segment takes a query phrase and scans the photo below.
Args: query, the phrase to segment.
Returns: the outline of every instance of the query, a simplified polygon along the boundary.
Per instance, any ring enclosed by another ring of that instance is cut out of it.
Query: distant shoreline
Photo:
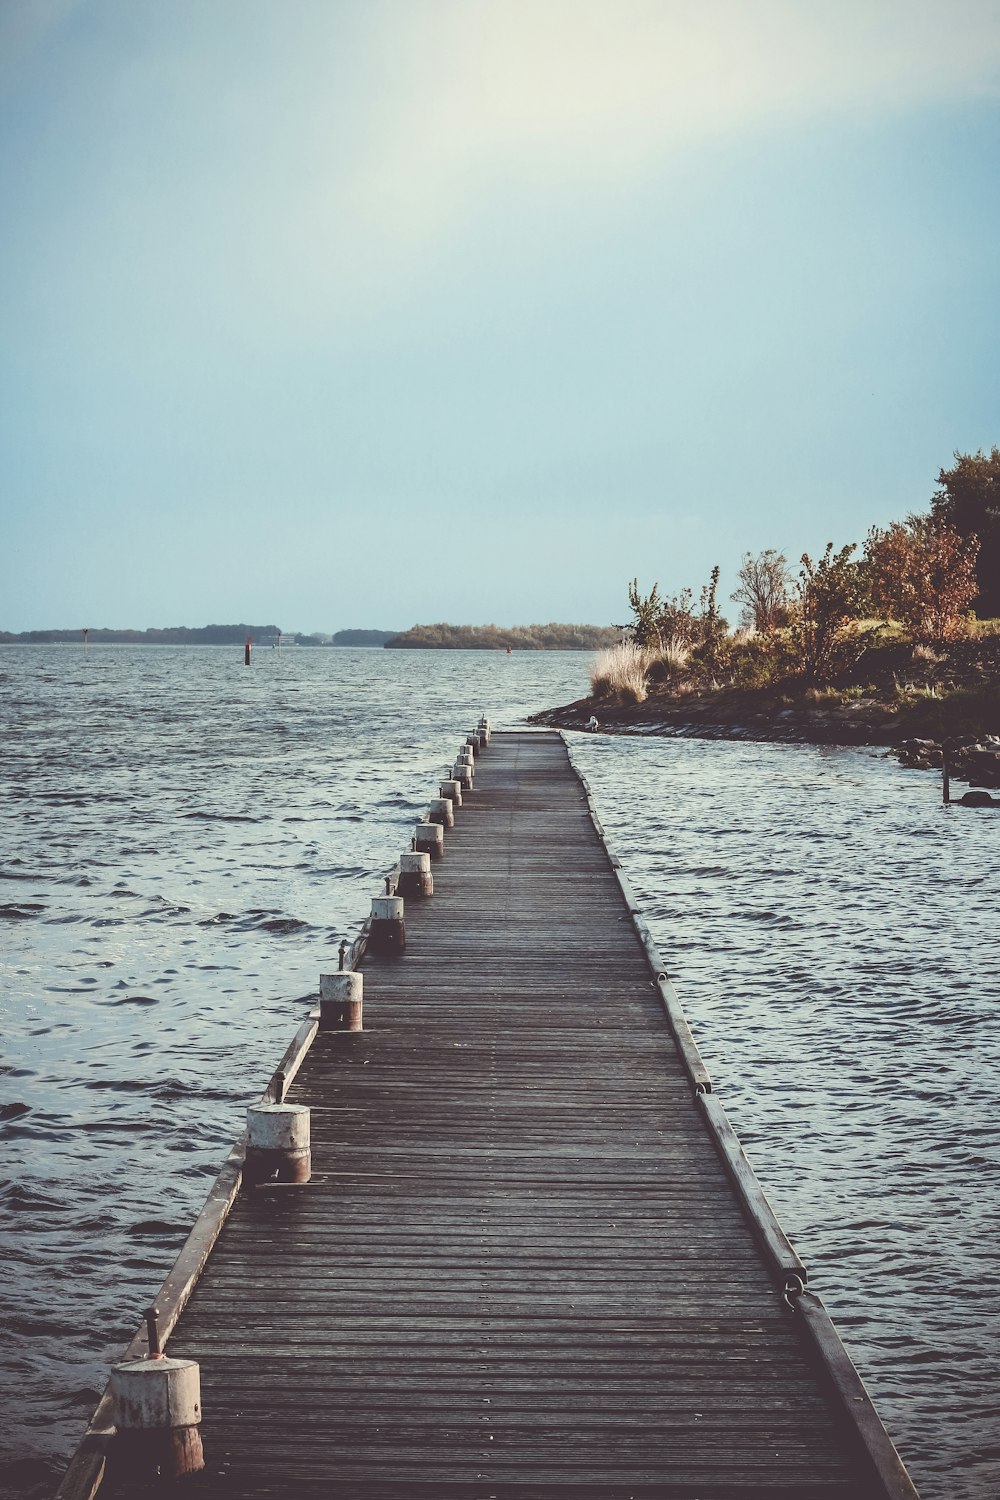
[[[57,648],[79,652],[86,645],[92,648],[132,647],[146,649],[193,648],[243,652],[245,641],[230,642],[178,641],[94,638],[85,643],[82,638],[42,640],[26,640],[0,636],[0,647],[18,647]],[[430,651],[456,652],[461,651],[506,654],[504,646],[421,642],[407,642],[359,643],[326,642],[318,649],[350,650],[354,649],[408,651],[423,653]],[[586,653],[596,649],[588,645],[518,645],[511,648],[511,654],[532,654],[560,652]],[[293,641],[283,641],[280,650],[301,650],[311,655],[317,648],[311,644]],[[277,649],[270,640],[252,638],[253,649],[260,651]]]
[[[0,647],[57,647],[73,650],[82,650],[85,644],[91,647],[134,647],[155,649],[178,648],[193,648],[243,651],[246,639],[235,642],[173,641],[98,638],[85,642],[81,639],[32,640],[0,638]],[[378,643],[329,643],[331,649],[365,649],[380,650],[384,647]],[[255,650],[271,650],[274,643],[270,640],[251,637],[252,644]],[[313,648],[294,641],[283,641],[280,650],[300,649],[310,652]]]
[[[48,629],[17,632],[0,631],[0,645],[64,645],[73,647],[106,645],[213,646],[243,649],[248,638],[256,649],[304,647],[309,648],[387,648],[397,650],[487,650],[503,652],[556,650],[593,651],[618,643],[620,635],[619,627],[551,623],[509,627],[436,624],[415,625],[404,631],[347,628],[331,634],[282,631],[276,624],[258,625],[240,623],[199,627],[131,628]]]

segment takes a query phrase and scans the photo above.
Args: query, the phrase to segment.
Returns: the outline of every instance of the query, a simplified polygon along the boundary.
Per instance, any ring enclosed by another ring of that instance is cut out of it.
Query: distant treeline
[[[100,628],[64,630],[39,630],[16,633],[0,631],[0,644],[81,644],[84,638],[95,644],[188,645],[242,646],[249,635],[255,644],[318,647],[363,647],[476,649],[557,650],[595,650],[618,643],[622,632],[616,627],[555,624],[505,628],[494,626],[416,625],[404,633],[373,629],[346,629],[333,633],[283,633],[276,624],[258,625],[244,624],[151,628],[145,630]]]
[[[370,629],[347,629],[336,632],[330,639],[330,645],[350,647],[355,646],[383,646],[396,635],[393,631]]]
[[[87,639],[93,643],[122,644],[141,644],[242,645],[249,635],[255,642],[277,638],[281,633],[277,624],[257,625],[240,623],[228,625],[209,625],[202,627],[183,627],[151,628],[144,630],[100,628],[90,628],[86,630]],[[84,628],[69,630],[40,630],[17,633],[0,632],[0,644],[19,644],[80,643],[84,636]]]
[[[383,647],[393,636],[395,632],[386,630],[366,629],[345,629],[331,635],[319,632],[309,633],[298,633],[293,636],[283,638],[283,644],[313,647]]]
[[[385,641],[386,648],[423,649],[452,649],[531,650],[594,650],[615,645],[621,639],[621,632],[617,627],[550,623],[506,628],[493,625],[473,626],[458,626],[439,623],[430,625],[418,625]]]

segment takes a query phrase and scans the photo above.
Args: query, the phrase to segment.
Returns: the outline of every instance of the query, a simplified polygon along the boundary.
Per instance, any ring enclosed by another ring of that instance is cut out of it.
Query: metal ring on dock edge
[[[795,1311],[795,1301],[805,1290],[804,1280],[796,1274],[789,1274],[785,1280],[782,1295],[785,1303],[791,1310]]]

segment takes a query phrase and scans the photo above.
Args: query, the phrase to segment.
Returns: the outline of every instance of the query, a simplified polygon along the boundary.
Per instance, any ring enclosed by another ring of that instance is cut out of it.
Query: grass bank
[[[855,663],[821,687],[786,669],[781,642],[731,639],[707,661],[675,645],[659,652],[629,644],[598,654],[589,696],[535,716],[534,722],[584,729],[593,715],[604,732],[852,744],[892,745],[917,737],[940,740],[1000,734],[1000,623],[995,631],[977,631],[933,650],[897,636],[864,649]]]

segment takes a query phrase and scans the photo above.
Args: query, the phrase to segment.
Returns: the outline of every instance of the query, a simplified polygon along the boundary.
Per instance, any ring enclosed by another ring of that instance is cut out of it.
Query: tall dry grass
[[[647,675],[651,654],[648,650],[629,641],[624,641],[613,647],[601,651],[597,654],[591,673],[591,684],[594,695],[601,698],[613,698],[638,703],[644,702],[648,694]]]
[[[682,678],[688,666],[692,655],[691,645],[680,637],[672,636],[661,642],[658,647],[647,649],[646,671],[648,680],[659,682],[669,682]]]
[[[670,683],[676,689],[683,683],[692,654],[691,645],[677,637],[671,637],[654,647],[643,647],[627,640],[597,654],[591,674],[591,684],[595,697],[616,698],[625,702],[641,703],[647,698],[650,683]]]

